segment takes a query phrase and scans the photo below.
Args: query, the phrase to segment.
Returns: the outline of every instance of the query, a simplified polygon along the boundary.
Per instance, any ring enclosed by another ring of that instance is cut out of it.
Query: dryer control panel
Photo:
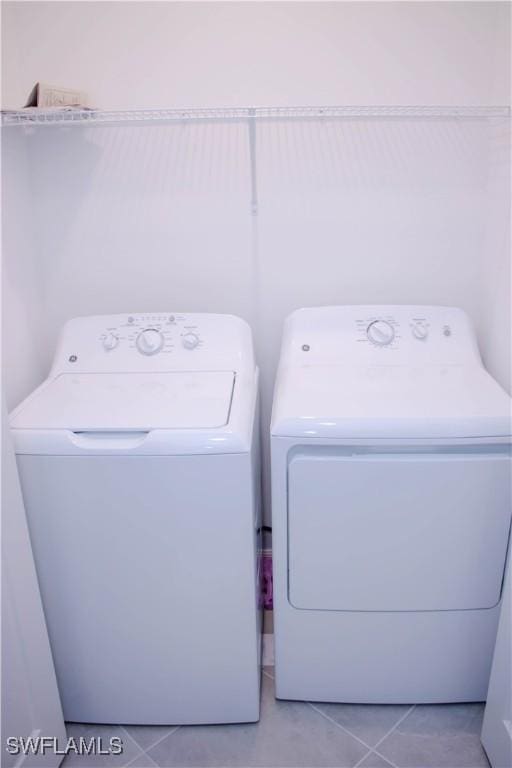
[[[240,318],[230,315],[199,313],[160,312],[156,313],[133,313],[76,318],[68,322],[62,332],[52,370],[52,375],[64,372],[114,372],[127,371],[156,372],[174,370],[238,370],[247,364],[254,367],[251,333],[248,325]]]
[[[288,362],[304,365],[324,364],[331,362],[346,364],[383,364],[387,365],[436,363],[449,364],[460,364],[475,360],[481,363],[475,335],[468,317],[461,309],[435,306],[378,305],[324,307],[298,310],[290,315],[286,322],[282,353],[288,355]]]

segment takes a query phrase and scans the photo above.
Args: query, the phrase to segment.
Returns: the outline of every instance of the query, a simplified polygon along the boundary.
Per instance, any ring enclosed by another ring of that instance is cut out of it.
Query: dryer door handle
[[[75,432],[71,432],[71,441],[79,448],[93,451],[96,450],[129,450],[140,447],[149,435],[148,431],[79,431]]]

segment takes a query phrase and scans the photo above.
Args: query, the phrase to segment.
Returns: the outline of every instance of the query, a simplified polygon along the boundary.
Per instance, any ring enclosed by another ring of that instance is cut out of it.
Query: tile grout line
[[[311,702],[302,702],[307,704],[317,713],[333,724],[342,731],[356,740],[368,750],[360,759],[353,768],[357,768],[372,754],[376,755],[387,762],[393,768],[398,768],[391,760],[377,750],[377,747],[381,745],[416,708],[415,704],[410,707],[396,722],[376,743],[373,747],[372,747],[359,737],[336,721],[321,710]],[[261,673],[271,680],[275,682],[275,678],[268,672],[264,668]]]
[[[313,710],[333,724],[348,735],[355,739],[371,752],[372,751],[372,747],[350,731],[342,726],[319,709],[311,702],[303,702],[309,705]],[[263,670],[263,674],[268,678],[274,681],[274,677],[269,674],[266,670]]]
[[[162,736],[155,741],[150,744],[146,747],[142,747],[124,726],[119,726],[121,729],[141,751],[143,754],[147,754],[148,750],[153,748],[163,740],[169,736],[175,733],[181,726],[174,726]],[[148,756],[152,761],[152,759],[148,754]],[[131,760],[130,762],[126,765],[130,765]]]
[[[310,702],[303,702],[308,704],[312,709],[348,735],[355,739],[365,747],[368,751],[357,764],[359,767],[360,762],[374,752],[380,757],[384,759],[394,767],[392,768],[397,768],[392,762],[376,751],[376,747],[381,744],[383,740],[389,736],[398,726],[414,709],[416,705],[414,705],[408,709],[406,713],[400,718],[397,721],[391,729],[372,747],[352,732],[334,720]],[[274,677],[263,668],[262,673],[268,678],[274,681]]]
[[[398,768],[398,766],[375,749],[373,748],[359,760],[353,768],[359,768],[367,758],[371,755],[375,755],[381,758],[388,765],[392,768]]]
[[[360,759],[353,767],[354,768],[359,768],[362,764],[370,755],[374,754],[373,750],[369,749],[367,753],[363,755]]]
[[[346,728],[329,716],[316,707],[313,703],[309,702],[305,702],[316,712],[348,735],[355,739],[367,749],[372,751],[372,747]]]
[[[144,749],[145,752],[149,751],[148,750],[153,748],[166,738],[172,735],[178,731],[181,727],[179,724],[178,726],[174,726],[173,728],[160,738],[145,748]]]
[[[118,727],[123,734],[123,738],[125,735],[137,748],[139,750],[136,755],[129,759],[128,762],[123,764],[123,768],[125,768],[130,764],[131,760],[143,753],[143,749],[122,725],[118,726]],[[124,737],[123,740],[124,742]]]
[[[136,747],[138,751],[127,763],[123,763],[122,768],[127,768],[133,763],[131,762],[144,754],[144,750],[142,748],[138,743],[124,727],[123,725],[117,726],[124,736],[126,736],[131,743]]]
[[[143,757],[150,761],[146,765],[146,760],[144,760],[145,768],[158,768],[158,764],[143,750],[141,749],[140,753],[138,753],[135,757],[134,756],[130,762],[126,764],[123,768],[130,768],[130,766],[135,766],[135,761]]]
[[[391,759],[386,757],[380,752],[376,749],[372,749],[372,753],[376,755],[385,761],[392,768],[398,768],[398,767]]]
[[[126,736],[128,736],[129,741],[137,747],[140,753],[144,751],[140,745],[135,740],[122,725],[118,725],[119,730]],[[138,752],[136,756],[135,754],[127,763],[123,763],[123,768],[128,765],[129,765],[131,761],[138,757]]]
[[[388,758],[376,749],[398,728],[398,727],[415,709],[417,705],[412,705],[398,720],[388,732],[381,737],[367,755],[365,755],[353,768],[358,768],[365,759],[371,754],[375,754],[387,762],[387,763],[394,768],[398,767]]]
[[[382,737],[377,742],[372,749],[376,750],[379,745],[392,734],[405,719],[413,712],[416,707],[415,703],[401,716],[390,730]]]

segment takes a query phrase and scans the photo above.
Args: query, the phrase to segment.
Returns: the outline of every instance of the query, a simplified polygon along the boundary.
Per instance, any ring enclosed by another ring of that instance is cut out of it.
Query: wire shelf
[[[418,118],[473,118],[510,117],[510,107],[504,107],[430,106],[327,106],[325,107],[289,107],[285,108],[275,107],[268,108],[262,107],[254,109],[259,118],[277,118],[281,119],[328,118],[371,117],[380,118],[405,118],[409,117]]]
[[[207,121],[285,120],[367,118],[472,118],[510,118],[510,107],[497,106],[493,107],[444,106],[346,106],[298,107],[251,107],[217,108],[155,109],[106,110],[70,108],[45,110],[36,108],[28,108],[20,110],[4,110],[1,114],[2,126],[63,125],[153,123]]]

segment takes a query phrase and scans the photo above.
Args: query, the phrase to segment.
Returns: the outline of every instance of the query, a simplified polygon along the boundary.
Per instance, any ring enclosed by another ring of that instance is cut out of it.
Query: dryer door
[[[509,451],[497,448],[485,452],[465,451],[391,453],[321,447],[295,452],[288,465],[289,601],[296,608],[347,611],[418,611],[491,608],[500,600],[509,533],[511,508],[511,467]]]

